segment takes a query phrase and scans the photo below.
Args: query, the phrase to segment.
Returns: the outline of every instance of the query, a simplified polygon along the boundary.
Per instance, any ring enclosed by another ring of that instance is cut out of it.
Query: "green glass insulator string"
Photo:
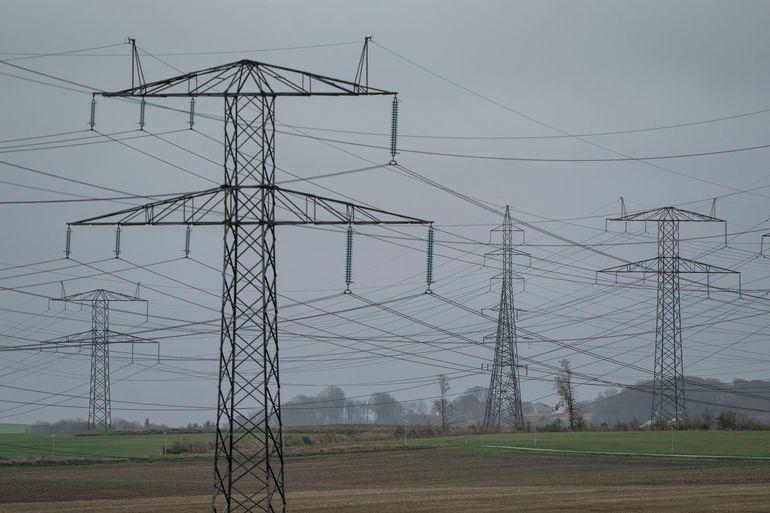
[[[350,286],[352,282],[352,256],[353,251],[352,247],[353,239],[353,230],[351,225],[348,225],[346,237],[346,251],[345,274],[345,284],[346,286],[345,293],[351,293]]]
[[[427,245],[427,251],[426,274],[426,281],[427,287],[426,292],[428,295],[432,293],[433,275],[434,244],[434,228],[432,224],[428,228]]]
[[[392,101],[391,120],[391,145],[390,149],[391,155],[391,159],[390,164],[393,165],[397,164],[395,157],[398,153],[397,149],[398,131],[398,118],[399,104],[397,96],[394,96]]]

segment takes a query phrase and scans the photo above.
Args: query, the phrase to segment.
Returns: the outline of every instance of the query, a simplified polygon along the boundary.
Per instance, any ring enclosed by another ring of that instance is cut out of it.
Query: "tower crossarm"
[[[630,263],[604,269],[596,272],[608,274],[633,273],[655,274],[661,272],[661,265],[662,257],[656,257],[648,259]],[[680,257],[675,257],[676,267],[677,271],[682,274],[741,274],[737,271],[720,267],[693,260]]]
[[[125,344],[129,343],[134,344],[158,344],[158,342],[154,340],[147,339],[130,334],[111,331],[108,331],[109,343],[112,344]]]
[[[483,336],[481,342],[476,343],[480,345],[495,344],[497,341],[497,337],[496,333],[494,333]],[[522,336],[518,333],[516,338],[518,342],[540,342],[545,341],[534,337]],[[518,330],[522,329],[517,327],[517,331]]]
[[[610,221],[633,222],[631,221],[648,222],[673,221],[684,222],[726,222],[725,220],[691,211],[671,206],[660,208],[637,212],[608,219]]]
[[[733,270],[685,258],[678,257],[677,259],[679,267],[679,273],[700,274],[740,274],[740,272]]]
[[[515,249],[516,248],[510,248],[509,252],[510,252],[512,256],[522,256],[531,257],[530,253]],[[484,254],[490,256],[503,255],[505,250],[503,248],[499,248],[488,252]]]
[[[508,251],[502,248],[499,248],[488,252],[484,253],[484,259],[489,258],[492,260],[502,260],[502,257],[508,252],[514,257],[525,257],[529,259],[531,264],[531,254],[511,247]],[[499,258],[492,258],[497,257]]]
[[[483,336],[481,340],[482,341],[477,343],[481,345],[494,344],[498,341],[498,334],[495,332]],[[519,341],[525,341],[530,340],[528,341],[536,340],[531,338],[527,339],[521,338],[520,333],[517,333],[515,338]],[[521,332],[524,330],[522,328],[517,326],[517,332]]]
[[[234,222],[225,220],[223,209],[226,194],[235,192],[245,195],[256,194],[262,189],[272,188],[275,195],[276,212],[274,221],[260,219],[252,215],[245,215],[236,222],[240,225],[262,225],[270,223],[274,225],[331,225],[430,224],[431,221],[390,212],[376,208],[283,188],[257,185],[243,186],[227,186],[190,193],[69,223],[71,226],[104,225],[134,226],[139,225],[222,225]]]
[[[94,332],[91,330],[68,335],[47,340],[40,345],[74,347],[89,347],[93,344],[94,338]],[[141,338],[130,334],[120,333],[109,330],[106,333],[106,342],[111,345],[114,344],[158,344],[157,341]]]
[[[145,302],[148,300],[142,298],[103,289],[97,289],[91,291],[73,294],[57,298],[51,298],[50,301],[59,301],[79,303],[90,303],[97,300],[112,302],[132,302],[136,301]]]
[[[179,225],[222,224],[221,207],[224,200],[223,188],[213,188],[200,191],[188,193],[165,199],[69,223],[71,225],[119,225],[123,226],[140,225]]]
[[[495,368],[506,367],[511,367],[511,364],[502,364],[486,363],[481,364],[481,370],[489,372],[494,370]],[[518,364],[513,364],[513,367],[524,370],[524,374],[528,376],[528,365],[524,364],[525,365]]]
[[[164,97],[226,97],[333,96],[392,95],[396,92],[371,87],[366,83],[338,79],[306,71],[246,59],[196,71],[118,91],[95,93],[101,96],[110,97],[139,97],[143,98]]]
[[[430,221],[357,204],[333,199],[303,192],[275,187],[276,207],[281,207],[295,219],[282,220],[278,217],[274,224],[281,225],[308,224],[322,225],[327,224],[357,224],[361,225],[394,224],[417,224],[424,225],[433,223]]]

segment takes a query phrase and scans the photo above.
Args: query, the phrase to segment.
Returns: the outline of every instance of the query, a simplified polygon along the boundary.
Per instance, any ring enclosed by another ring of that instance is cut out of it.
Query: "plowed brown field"
[[[733,461],[694,461],[630,458],[593,458],[534,454],[498,453],[444,448],[409,452],[379,452],[293,458],[288,461],[286,481],[290,513],[407,512],[573,512],[770,512],[770,464]],[[0,512],[157,513],[208,512],[213,471],[209,462],[191,461],[168,463],[136,463],[0,467]]]

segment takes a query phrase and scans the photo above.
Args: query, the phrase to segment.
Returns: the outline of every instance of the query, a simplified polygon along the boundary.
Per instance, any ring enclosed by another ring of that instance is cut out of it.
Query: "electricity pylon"
[[[224,105],[224,181],[220,187],[183,195],[77,222],[70,225],[216,225],[224,228],[223,284],[214,479],[212,512],[285,512],[283,436],[281,412],[278,349],[276,258],[276,227],[288,225],[340,225],[429,224],[428,221],[280,187],[275,185],[275,102],[278,97],[395,95],[397,93],[368,86],[368,66],[360,66],[354,82],[250,60],[242,60],[119,91],[98,93],[106,97],[137,97],[144,104],[146,98],[183,97],[191,98],[191,120],[195,98],[222,98]],[[361,58],[368,60],[365,50]]]
[[[680,274],[692,274],[701,273],[707,275],[707,291],[710,284],[710,274],[738,274],[740,280],[740,274],[735,271],[679,257],[679,222],[726,222],[715,217],[673,207],[665,207],[626,215],[607,220],[626,222],[655,222],[658,226],[657,244],[658,257],[600,270],[601,273],[632,273],[653,274],[657,276],[657,306],[654,374],[651,419],[653,424],[661,420],[671,423],[685,418],[686,412],[682,346],[680,298]]]
[[[498,309],[497,329],[494,336],[495,346],[494,359],[491,365],[491,375],[486,404],[483,424],[484,428],[498,428],[504,425],[511,427],[521,427],[524,422],[521,399],[520,370],[524,367],[519,365],[518,354],[515,310],[513,296],[513,255],[528,255],[513,249],[513,227],[509,206],[506,206],[503,224],[493,231],[502,231],[502,247],[491,254],[502,255],[501,294]]]
[[[46,341],[44,344],[59,347],[89,347],[91,352],[91,364],[88,421],[88,430],[106,432],[111,430],[110,357],[110,344],[137,344],[158,343],[128,334],[111,331],[109,324],[110,302],[146,302],[146,299],[101,289],[52,299],[58,301],[85,304],[91,306],[92,322],[91,330]]]

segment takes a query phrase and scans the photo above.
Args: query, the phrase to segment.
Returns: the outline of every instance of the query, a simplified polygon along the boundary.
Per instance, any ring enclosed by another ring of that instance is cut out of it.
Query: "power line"
[[[687,122],[669,124],[649,127],[619,130],[614,130],[574,133],[575,137],[590,137],[616,135],[650,132],[695,126],[760,115],[769,113],[770,109],[761,109],[737,114]],[[488,141],[499,140],[534,140],[565,139],[572,138],[573,135],[558,134],[554,135],[520,135],[516,136],[506,135],[492,136],[449,135],[403,133],[399,132],[399,138],[447,140],[484,140]],[[318,127],[295,125],[297,128],[314,131],[383,137],[390,136],[388,132],[376,132],[361,130],[352,130],[334,129],[326,127]]]
[[[637,162],[643,161],[688,158],[719,155],[764,149],[770,148],[770,144],[751,146],[701,152],[661,155],[609,157],[605,158],[588,158],[568,157],[564,158],[550,157],[526,157],[456,153],[421,150],[413,148],[406,148],[399,146],[399,152],[435,156],[469,159],[507,161],[535,162],[566,163]],[[336,143],[368,148],[387,150],[387,146],[378,145],[307,135],[278,131],[284,134]]]

